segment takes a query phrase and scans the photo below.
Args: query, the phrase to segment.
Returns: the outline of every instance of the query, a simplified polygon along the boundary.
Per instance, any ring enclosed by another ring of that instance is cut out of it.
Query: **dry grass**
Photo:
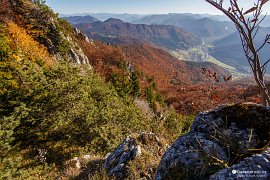
[[[89,179],[94,180],[96,179],[100,180],[100,179],[104,180],[109,179],[106,174],[106,173],[102,168],[103,157],[94,155],[87,155],[80,157],[76,157],[71,160],[67,161],[61,177],[61,179]]]
[[[128,168],[128,172],[127,179],[138,179],[143,178],[150,179],[154,179],[155,174],[160,161],[162,156],[166,150],[167,146],[167,141],[164,139],[160,139],[154,134],[147,135],[145,136],[136,136],[137,143],[141,148],[141,155],[134,160],[129,163]],[[106,172],[102,167],[102,165],[104,158],[100,156],[92,155],[86,156],[78,157],[68,161],[66,164],[62,174],[61,179],[88,180],[103,180],[116,179],[108,176]],[[78,168],[78,163],[79,161],[80,168]]]

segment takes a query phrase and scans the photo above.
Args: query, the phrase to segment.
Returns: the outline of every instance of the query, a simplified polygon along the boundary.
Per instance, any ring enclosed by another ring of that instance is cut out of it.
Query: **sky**
[[[46,0],[47,5],[48,5],[56,12],[62,14],[88,13],[119,13],[142,14],[154,14],[177,13],[195,13],[202,14],[206,13],[211,14],[222,14],[209,4],[203,0]],[[244,6],[247,5],[247,2],[255,2],[252,0],[240,0]],[[265,7],[265,11],[270,11],[270,3]]]

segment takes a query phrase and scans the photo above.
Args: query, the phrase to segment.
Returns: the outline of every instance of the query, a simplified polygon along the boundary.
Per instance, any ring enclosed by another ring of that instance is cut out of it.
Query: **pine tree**
[[[151,106],[153,106],[155,101],[155,96],[154,85],[152,84],[148,87],[147,87],[145,91],[146,99]]]
[[[133,97],[137,97],[141,96],[141,90],[138,79],[138,75],[137,72],[132,72],[131,77],[131,93]]]
[[[130,83],[129,76],[125,74],[112,73],[112,83],[115,89],[120,97],[125,97],[129,95],[131,91],[131,87]]]

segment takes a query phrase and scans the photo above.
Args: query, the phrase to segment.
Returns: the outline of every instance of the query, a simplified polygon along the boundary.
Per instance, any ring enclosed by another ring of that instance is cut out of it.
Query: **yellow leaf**
[[[49,66],[53,64],[53,59],[48,52],[47,48],[36,41],[29,35],[25,29],[21,27],[14,23],[14,22],[11,21],[7,23],[7,28],[9,35],[9,44],[12,49],[21,53],[19,55],[17,54],[13,55],[15,60],[20,62],[23,56],[23,59],[27,59],[35,62],[42,61],[47,65]]]

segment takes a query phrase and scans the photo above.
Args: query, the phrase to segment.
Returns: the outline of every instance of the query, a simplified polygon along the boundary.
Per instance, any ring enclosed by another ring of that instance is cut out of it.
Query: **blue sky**
[[[173,13],[197,13],[204,14],[202,13],[216,14],[220,14],[220,12],[216,10],[203,0],[46,0],[47,4],[55,11],[62,14],[85,13],[124,13],[147,14],[152,14]],[[265,9],[269,11],[270,7],[269,2]],[[240,1],[245,1],[244,5],[246,4],[247,0],[241,0]],[[250,3],[253,0],[248,0]]]

